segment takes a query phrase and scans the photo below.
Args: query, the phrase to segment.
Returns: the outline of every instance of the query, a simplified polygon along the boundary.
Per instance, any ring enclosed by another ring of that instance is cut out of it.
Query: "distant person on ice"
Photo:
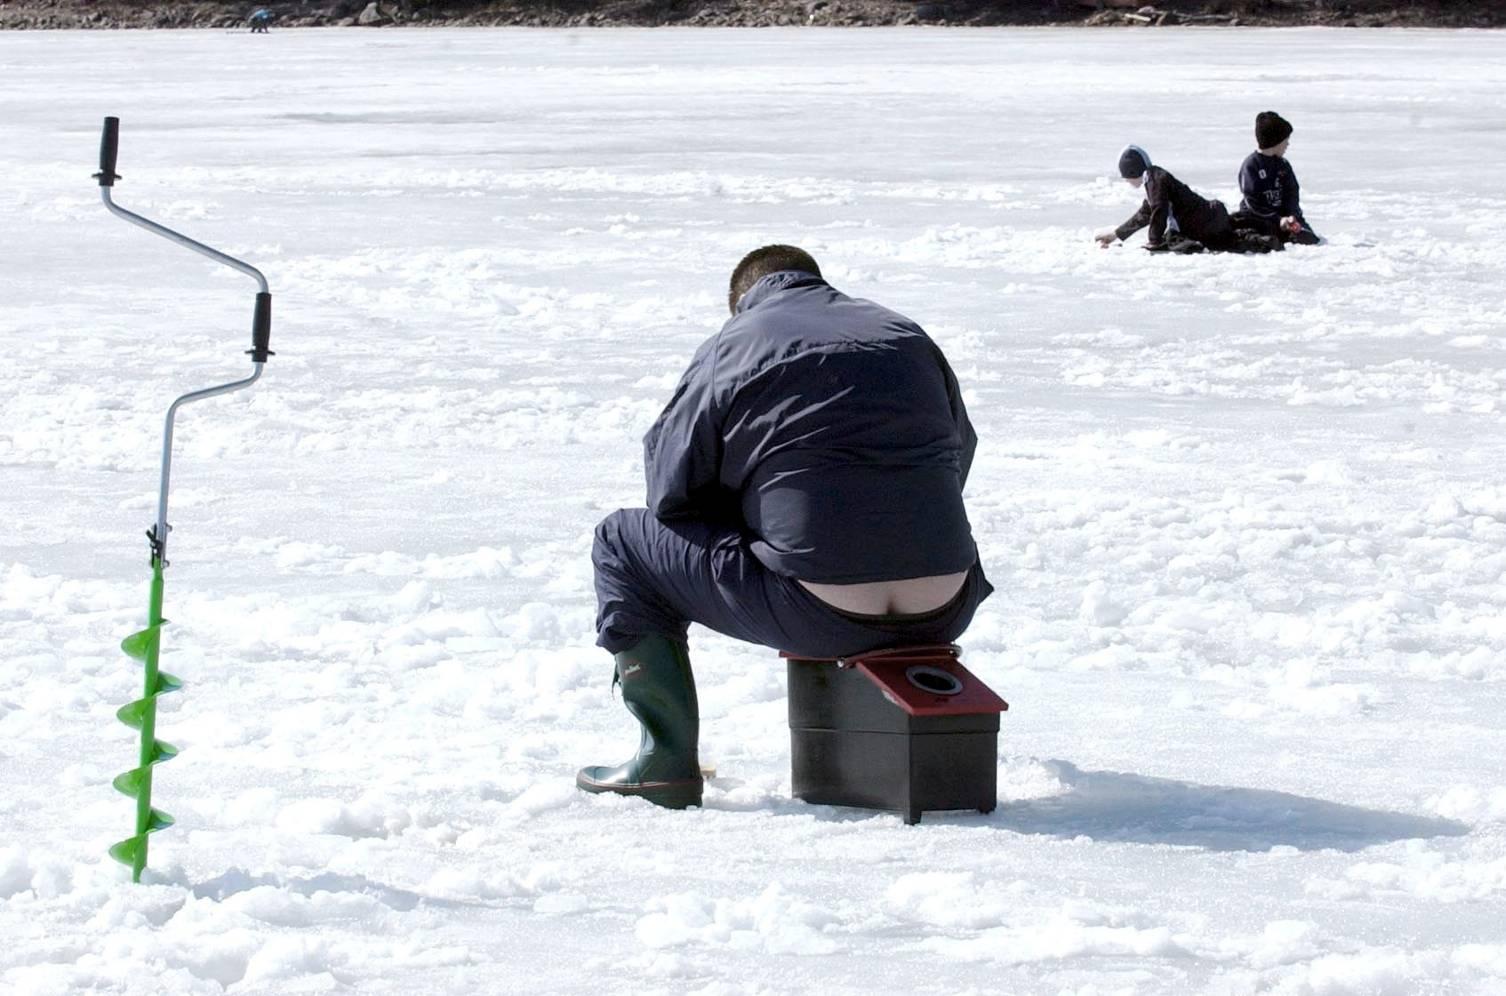
[[[700,347],[644,443],[648,508],[618,510],[598,525],[594,548],[598,644],[613,654],[625,705],[643,727],[637,754],[617,767],[586,767],[576,777],[581,790],[639,796],[672,809],[701,803],[703,783],[697,755],[698,704],[686,640],[690,622],[751,643],[824,659],[895,645],[947,643],[961,635],[992,588],[983,573],[962,497],[976,443],[956,378],[939,348],[914,321],[872,302],[848,297],[825,282],[815,260],[796,247],[776,245],[757,249],[739,262],[730,278],[730,321]]]
[[[1267,233],[1288,242],[1304,245],[1317,245],[1322,241],[1303,217],[1299,201],[1300,189],[1292,167],[1285,157],[1293,127],[1275,111],[1265,111],[1257,115],[1255,126],[1257,149],[1244,160],[1239,173],[1239,185],[1244,198],[1235,221],[1248,219]]]
[[[1145,249],[1157,252],[1171,251],[1184,253],[1204,251],[1267,252],[1281,247],[1280,241],[1249,229],[1237,230],[1223,202],[1202,197],[1162,167],[1154,166],[1146,150],[1131,144],[1119,155],[1118,168],[1121,176],[1134,187],[1145,189],[1145,200],[1135,214],[1117,228],[1101,231],[1094,236],[1104,248],[1117,241],[1124,241],[1140,229],[1150,227]]]
[[[274,19],[271,11],[265,8],[258,8],[248,17],[251,33],[268,33],[270,25]]]

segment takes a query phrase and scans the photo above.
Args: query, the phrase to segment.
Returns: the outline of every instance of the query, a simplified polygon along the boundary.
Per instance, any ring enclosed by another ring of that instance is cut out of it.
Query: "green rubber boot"
[[[592,793],[610,792],[641,797],[666,808],[678,809],[701,805],[703,785],[697,751],[699,729],[698,702],[686,644],[658,635],[646,637],[629,650],[615,655],[615,679],[621,683],[623,702],[642,727],[637,755],[616,767],[594,766],[579,770],[576,781],[579,788]]]

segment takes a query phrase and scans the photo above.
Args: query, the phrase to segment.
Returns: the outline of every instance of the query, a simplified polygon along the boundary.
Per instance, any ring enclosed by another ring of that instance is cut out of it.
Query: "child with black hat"
[[[1101,231],[1094,236],[1101,246],[1107,247],[1116,240],[1123,241],[1140,229],[1149,227],[1146,249],[1151,251],[1200,252],[1205,248],[1216,251],[1264,252],[1282,248],[1279,240],[1249,231],[1238,231],[1221,201],[1205,199],[1163,168],[1152,164],[1149,155],[1140,146],[1130,145],[1120,155],[1118,165],[1120,175],[1133,186],[1145,189],[1145,200],[1137,212],[1117,228]]]
[[[1274,111],[1263,111],[1256,116],[1255,134],[1258,150],[1247,157],[1239,170],[1239,183],[1243,196],[1241,209],[1235,217],[1236,223],[1248,224],[1288,242],[1309,245],[1319,244],[1321,240],[1305,220],[1299,204],[1299,186],[1290,163],[1284,158],[1293,129],[1292,125]]]

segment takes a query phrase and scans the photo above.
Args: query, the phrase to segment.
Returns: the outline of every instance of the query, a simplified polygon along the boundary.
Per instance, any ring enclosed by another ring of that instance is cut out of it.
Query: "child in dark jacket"
[[[1292,167],[1285,157],[1293,127],[1275,111],[1265,111],[1256,116],[1255,131],[1258,150],[1244,160],[1239,173],[1239,183],[1243,196],[1241,209],[1235,217],[1236,223],[1249,225],[1288,242],[1309,245],[1319,244],[1321,240],[1304,218],[1299,202],[1300,189]]]
[[[1221,201],[1205,199],[1163,168],[1152,165],[1149,155],[1139,146],[1131,145],[1124,150],[1119,159],[1119,174],[1133,186],[1144,189],[1146,198],[1137,212],[1117,228],[1098,232],[1095,237],[1101,246],[1107,247],[1115,241],[1123,241],[1141,229],[1149,227],[1146,249],[1153,251],[1201,252],[1204,248],[1215,251],[1269,251],[1280,247],[1280,242],[1249,232],[1238,231]]]

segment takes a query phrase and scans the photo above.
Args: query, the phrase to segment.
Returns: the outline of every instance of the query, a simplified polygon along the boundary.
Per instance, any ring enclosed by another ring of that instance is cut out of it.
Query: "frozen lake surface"
[[[1394,994],[1506,992],[1506,323],[1505,34],[1386,31],[502,31],[0,34],[0,344],[0,935],[0,990],[19,993],[628,993]],[[1013,704],[1001,731],[998,810],[923,821],[792,802],[782,666],[773,653],[695,632],[705,759],[718,767],[703,809],[679,814],[574,790],[576,766],[620,761],[637,741],[591,634],[590,531],[611,508],[642,503],[640,439],[697,344],[722,324],[727,273],[743,251],[774,240],[810,248],[837,287],[909,313],[938,339],[956,367],[982,440],[967,498],[994,595],[965,639],[966,662]],[[184,751],[158,773],[155,800],[179,825],[154,837],[147,882],[134,888],[104,851],[131,829],[132,805],[109,786],[137,749],[113,710],[139,693],[138,669],[115,645],[144,619],[161,418],[175,394],[242,374],[254,284],[109,217],[91,179],[104,115],[123,119],[117,201],[262,266],[275,294],[274,358],[254,390],[188,408],[179,421],[163,664],[187,685],[163,703],[158,734]],[[1231,204],[1256,111],[1287,116],[1307,215],[1329,245],[1260,257],[1168,257],[1093,246],[1091,232],[1129,216],[1138,195],[1109,175],[1122,144],[1136,142],[1198,190]]]

